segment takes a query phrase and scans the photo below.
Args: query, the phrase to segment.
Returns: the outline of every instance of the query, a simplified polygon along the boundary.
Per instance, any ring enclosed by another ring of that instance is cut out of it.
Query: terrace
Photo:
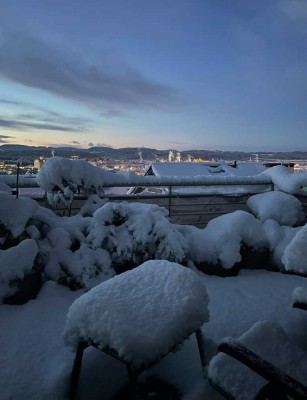
[[[3,183],[1,190],[1,294],[5,303],[18,303],[18,292],[24,290],[21,282],[35,271],[43,277],[34,299],[18,305],[0,305],[0,319],[2,324],[0,362],[5,366],[0,373],[0,385],[4,399],[66,399],[74,354],[65,346],[62,337],[67,312],[72,303],[94,287],[129,269],[139,266],[149,259],[167,260],[187,266],[200,278],[207,290],[209,301],[209,321],[202,326],[205,359],[208,364],[217,351],[218,344],[226,337],[239,338],[256,323],[267,321],[278,324],[290,341],[307,352],[306,334],[307,322],[306,313],[300,309],[292,310],[291,294],[296,287],[306,286],[305,246],[306,238],[306,214],[296,196],[304,200],[304,193],[297,194],[307,183],[307,174],[289,174],[286,169],[274,169],[270,174],[254,177],[206,178],[170,180],[152,177],[144,178],[111,174],[95,176],[95,170],[83,171],[82,179],[76,180],[79,162],[75,160],[70,168],[46,170],[37,181],[21,177],[18,187],[28,187],[39,183],[50,201],[60,200],[61,206],[52,206],[56,211],[71,210],[71,216],[58,216],[50,209],[38,206],[36,201],[22,196],[15,198]],[[202,373],[195,340],[192,336],[179,351],[172,353],[140,377],[140,387],[167,397],[167,385],[174,385],[177,398],[196,400],[206,398],[214,400],[222,398],[208,383],[207,375]],[[78,399],[113,398],[129,398],[126,370],[122,364],[91,347],[86,351],[78,389]],[[227,185],[232,188],[225,197],[225,203],[212,205],[212,209],[192,226],[181,214],[175,202],[181,200],[184,210],[193,201],[194,213],[198,213],[194,203],[198,197],[200,209],[211,199],[222,203],[220,189]],[[129,203],[121,202],[127,198],[106,193],[109,201],[101,197],[101,188],[141,186],[168,188],[164,195],[134,195]],[[177,193],[176,187],[210,187],[207,193]],[[171,222],[165,209],[152,204],[152,200],[162,202],[170,212]],[[87,201],[84,195],[89,189],[97,191]],[[152,387],[149,377],[153,375],[158,377]],[[14,177],[5,181],[15,188]],[[84,191],[83,198],[78,198],[79,189]],[[217,214],[209,215],[218,206]],[[166,382],[166,390],[162,384],[159,380]]]

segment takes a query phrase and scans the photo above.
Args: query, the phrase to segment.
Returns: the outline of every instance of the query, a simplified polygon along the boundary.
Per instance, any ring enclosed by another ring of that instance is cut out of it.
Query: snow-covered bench
[[[288,338],[284,330],[275,323],[263,322],[258,322],[237,340],[229,338],[224,340],[217,349],[221,352],[209,362],[208,377],[211,385],[227,399],[233,400],[266,399],[273,399],[284,400],[291,396],[291,398],[300,400],[307,399],[307,353],[294,345]]]
[[[297,308],[302,309],[307,311],[307,288],[303,287],[299,287],[295,288],[292,294],[293,306],[295,308]]]
[[[202,280],[196,273],[189,269],[180,265],[166,261],[148,261],[138,267],[115,277],[97,286],[79,298],[73,303],[68,312],[64,334],[65,343],[77,350],[71,379],[70,398],[74,398],[82,362],[83,351],[89,346],[93,346],[106,353],[126,363],[130,382],[135,388],[137,376],[143,371],[156,363],[195,332],[199,349],[202,364],[204,368],[204,358],[202,344],[201,326],[208,320],[208,296]]]

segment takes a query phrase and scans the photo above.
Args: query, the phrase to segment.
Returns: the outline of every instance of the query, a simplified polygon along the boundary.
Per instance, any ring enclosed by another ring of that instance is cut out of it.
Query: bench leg
[[[205,371],[206,363],[205,365],[204,347],[204,341],[201,329],[197,329],[195,332],[196,337],[197,341],[200,358],[203,371]]]
[[[139,393],[139,388],[137,382],[138,373],[135,371],[133,369],[127,362],[126,365],[128,373],[129,384],[131,388],[133,395],[136,400],[142,400]]]
[[[270,383],[266,383],[261,389],[256,396],[254,400],[277,400],[275,399],[282,400],[288,400],[288,396],[281,390],[283,389],[278,388]]]
[[[69,394],[68,396],[69,400],[73,400],[75,399],[78,382],[82,364],[83,353],[85,349],[87,346],[84,342],[80,342],[78,346],[76,354],[72,371],[70,385]]]

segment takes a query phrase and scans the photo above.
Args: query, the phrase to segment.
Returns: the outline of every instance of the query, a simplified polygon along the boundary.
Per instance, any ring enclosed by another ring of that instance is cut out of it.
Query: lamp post
[[[19,196],[19,180],[20,166],[22,162],[19,158],[17,161],[17,171],[16,186],[16,198],[20,197]]]

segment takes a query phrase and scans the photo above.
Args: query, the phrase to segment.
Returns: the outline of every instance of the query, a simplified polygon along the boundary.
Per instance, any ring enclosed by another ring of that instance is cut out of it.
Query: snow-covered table
[[[68,312],[64,334],[65,343],[77,351],[72,376],[70,398],[74,397],[81,366],[84,348],[92,346],[126,363],[131,384],[134,384],[137,376],[143,371],[156,363],[195,332],[202,362],[204,367],[202,344],[201,327],[208,319],[208,296],[202,279],[193,271],[180,265],[166,261],[148,261],[138,267],[115,277],[97,286],[79,298],[73,303]]]

